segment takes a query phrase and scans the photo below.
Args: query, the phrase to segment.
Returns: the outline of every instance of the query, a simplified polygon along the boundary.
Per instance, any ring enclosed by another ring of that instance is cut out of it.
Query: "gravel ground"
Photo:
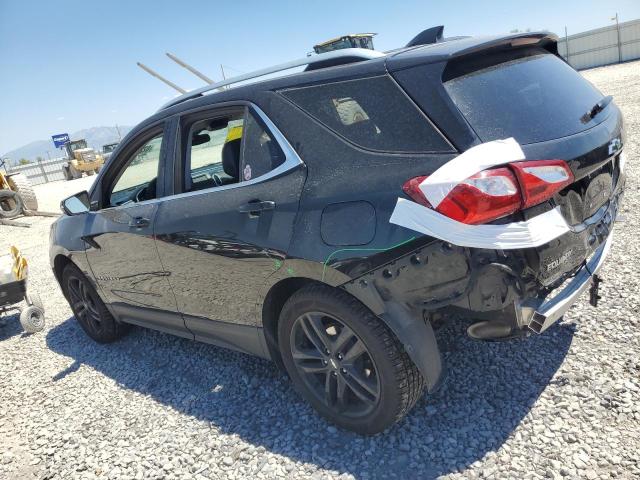
[[[613,251],[603,270],[603,300],[596,311],[583,299],[556,325],[543,335],[504,343],[479,343],[464,337],[464,325],[455,321],[437,333],[449,371],[447,382],[434,396],[424,397],[406,419],[386,433],[368,439],[340,431],[324,422],[295,394],[286,378],[270,363],[233,352],[138,328],[122,341],[109,346],[93,344],[79,329],[49,270],[47,256],[49,218],[30,218],[31,229],[0,227],[0,251],[12,243],[19,245],[31,260],[31,286],[43,295],[48,317],[46,331],[35,335],[24,335],[15,316],[4,317],[0,335],[0,478],[112,478],[314,478],[551,478],[640,478],[640,368],[638,236],[640,232],[638,209],[629,208],[640,201],[638,189],[640,117],[640,62],[590,70],[584,74],[607,94],[613,94],[627,119],[628,184],[623,214],[627,221],[616,225]],[[87,188],[85,179],[40,187],[38,193],[53,210],[70,188]]]

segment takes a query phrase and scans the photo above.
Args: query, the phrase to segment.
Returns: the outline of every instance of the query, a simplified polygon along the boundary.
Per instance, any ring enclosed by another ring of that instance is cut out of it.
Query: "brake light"
[[[434,210],[448,217],[466,224],[477,224],[486,223],[511,214],[521,209],[530,207],[548,199],[573,181],[573,175],[567,164],[561,160],[542,160],[536,161],[513,162],[506,167],[491,169],[480,172],[459,183],[440,203]],[[402,187],[404,192],[416,202],[429,208],[433,208],[419,186],[428,177],[420,176],[408,180]]]
[[[514,171],[521,186],[524,203],[522,208],[528,208],[543,202],[548,199],[574,181],[574,176],[566,163],[562,160],[540,160],[536,161],[515,162],[510,164]]]
[[[420,186],[421,182],[425,180],[428,176],[419,176],[410,179],[403,184],[402,188],[405,193],[416,202],[420,204],[429,208],[433,208],[432,207],[424,195],[419,186]]]
[[[516,178],[508,168],[499,168],[481,172],[458,184],[437,207],[436,211],[448,217],[466,224],[479,224],[488,222],[515,212],[521,208],[522,202]]]

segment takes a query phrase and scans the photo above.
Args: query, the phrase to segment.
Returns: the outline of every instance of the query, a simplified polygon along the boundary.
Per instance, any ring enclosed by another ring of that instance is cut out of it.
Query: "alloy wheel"
[[[101,319],[94,299],[92,294],[84,281],[72,275],[68,280],[68,291],[70,299],[70,304],[75,316],[94,332],[98,333],[102,327]]]
[[[347,417],[358,417],[365,416],[375,408],[379,402],[381,392],[379,379],[373,358],[362,341],[351,328],[334,316],[319,312],[310,312],[302,315],[294,322],[290,337],[290,345],[294,365],[308,389],[329,408]]]

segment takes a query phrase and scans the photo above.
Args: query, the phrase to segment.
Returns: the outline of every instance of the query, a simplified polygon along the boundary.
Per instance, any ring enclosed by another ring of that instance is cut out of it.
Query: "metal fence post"
[[[619,57],[618,63],[622,63],[622,48],[620,30],[618,13],[616,11],[616,13],[615,17],[611,19],[614,20],[615,18],[616,25],[617,35],[618,55],[618,59]]]
[[[44,177],[45,183],[49,183],[47,182],[49,181],[45,170],[42,164],[42,160],[38,159],[38,164],[42,173],[42,174]]]
[[[566,56],[566,60],[569,65],[571,65],[570,62],[569,43],[567,28],[565,25],[565,40]]]

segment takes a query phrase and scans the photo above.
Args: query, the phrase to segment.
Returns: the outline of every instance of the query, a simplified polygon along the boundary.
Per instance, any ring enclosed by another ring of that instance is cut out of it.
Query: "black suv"
[[[558,56],[556,37],[546,32],[495,37],[454,39],[385,53],[352,48],[307,58],[303,72],[223,89],[217,84],[183,95],[140,124],[122,141],[90,189],[63,201],[64,214],[52,226],[50,256],[54,273],[81,327],[97,342],[111,342],[122,336],[130,323],[272,359],[288,373],[297,389],[322,415],[342,427],[366,434],[378,433],[404,416],[425,390],[433,391],[442,379],[442,365],[432,325],[461,314],[473,321],[468,333],[478,338],[501,338],[543,332],[588,288],[597,303],[598,270],[608,251],[613,223],[624,184],[623,123],[620,110]]]

